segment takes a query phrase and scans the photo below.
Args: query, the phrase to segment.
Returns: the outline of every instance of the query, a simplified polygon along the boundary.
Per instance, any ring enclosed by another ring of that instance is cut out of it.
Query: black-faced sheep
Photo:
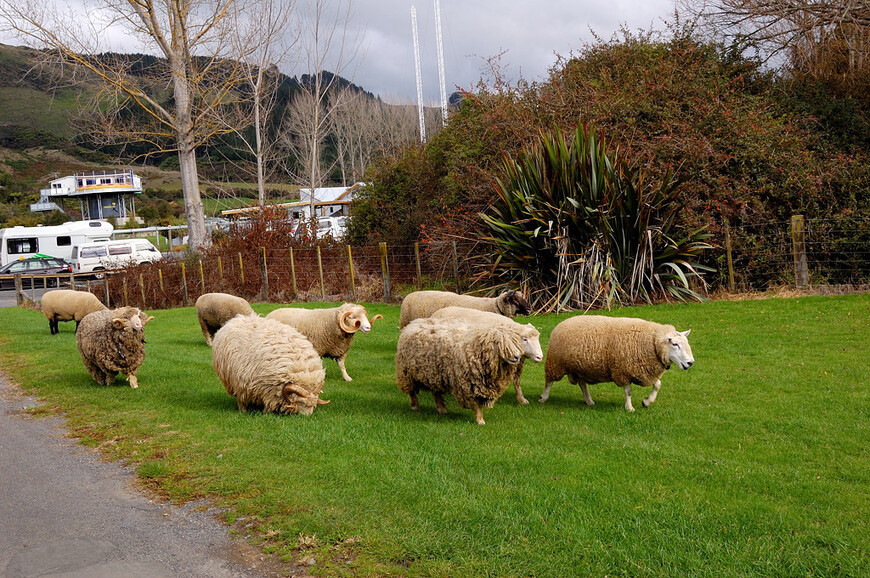
[[[461,307],[449,306],[432,313],[431,318],[455,318],[464,319],[470,323],[500,325],[513,328],[521,334],[524,353],[524,358],[531,359],[537,363],[543,359],[543,354],[540,342],[540,332],[531,324],[520,324],[507,317],[494,313]],[[523,395],[520,382],[524,364],[524,359],[514,366],[515,374],[513,380],[517,402],[524,405],[530,403]]]
[[[195,303],[195,307],[204,338],[207,344],[211,345],[215,334],[223,325],[238,314],[249,315],[255,313],[250,305],[245,299],[225,293],[207,293],[200,296]]]
[[[236,398],[239,410],[246,411],[250,407],[260,408],[266,412],[311,415],[316,407],[330,402],[318,398],[326,379],[321,359],[309,341],[297,330],[276,320],[253,316],[239,315],[226,323],[216,334],[212,344],[213,366],[228,394]]]
[[[154,317],[147,317],[137,307],[123,307],[113,310],[106,310],[90,313],[82,319],[76,338],[79,351],[85,366],[97,382],[103,385],[112,385],[118,373],[126,374],[130,388],[138,388],[138,380],[136,374],[145,357],[144,326]]]
[[[524,354],[521,334],[511,327],[475,324],[461,319],[424,318],[412,321],[402,331],[398,340],[396,356],[396,376],[398,389],[409,396],[412,410],[419,410],[418,392],[423,389],[432,392],[438,414],[447,412],[442,394],[452,394],[463,408],[474,409],[476,422],[481,425],[485,423],[481,407],[492,407],[509,386],[515,374],[515,367],[521,360]]]
[[[346,303],[339,307],[323,309],[279,308],[269,313],[266,318],[273,319],[294,327],[310,341],[320,356],[336,360],[345,381],[353,381],[346,370],[345,361],[356,332],[368,333],[371,329],[371,323],[363,306],[351,303]],[[376,316],[372,320],[382,318],[381,314]]]
[[[625,390],[625,410],[634,411],[631,399],[631,385],[652,386],[653,390],[643,402],[643,407],[648,407],[655,401],[661,385],[660,378],[673,362],[684,370],[693,366],[694,360],[687,338],[691,330],[679,332],[671,325],[665,325],[634,318],[615,318],[593,315],[583,315],[570,318],[558,324],[551,334],[545,362],[545,388],[539,400],[542,404],[548,399],[552,383],[567,375],[570,382],[581,386],[587,406],[594,404],[588,391],[588,384],[613,382]]]
[[[512,318],[518,315],[526,315],[530,313],[531,307],[523,295],[519,291],[510,290],[504,292],[497,297],[489,298],[464,295],[443,291],[416,291],[409,294],[402,300],[400,315],[400,328],[404,328],[409,323],[415,319],[429,317],[437,310],[450,306],[455,306],[492,312]]]
[[[69,290],[54,290],[45,293],[41,300],[41,308],[43,313],[48,320],[52,336],[59,333],[58,322],[76,320],[76,333],[81,321],[87,314],[97,311],[107,310],[106,306],[102,304],[96,296],[89,292]]]

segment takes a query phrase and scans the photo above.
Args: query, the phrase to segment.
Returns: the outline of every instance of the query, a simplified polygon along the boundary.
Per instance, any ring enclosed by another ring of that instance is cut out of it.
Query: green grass
[[[7,372],[52,407],[63,410],[74,432],[109,456],[137,464],[140,477],[176,502],[206,496],[229,510],[225,518],[272,553],[317,557],[313,572],[329,575],[495,576],[870,576],[870,390],[870,295],[856,295],[646,307],[612,312],[690,327],[696,365],[687,372],[668,371],[657,403],[645,411],[639,403],[647,388],[635,388],[635,414],[624,412],[622,390],[610,383],[590,387],[596,406],[585,407],[580,390],[564,380],[554,385],[549,403],[535,402],[543,386],[543,365],[527,364],[522,383],[531,406],[517,406],[511,389],[486,415],[487,426],[476,426],[472,413],[449,399],[447,416],[437,416],[431,396],[421,395],[421,412],[413,413],[395,386],[393,362],[399,307],[368,304],[369,314],[382,313],[371,334],[357,337],[346,364],[354,382],[342,382],[335,362],[327,360],[326,404],[309,417],[241,414],[216,378],[192,308],[152,312],[156,318],[147,328],[147,358],[139,374],[140,389],[96,386],[78,359],[71,322],[52,337],[41,313],[24,309],[0,309],[0,361]],[[561,315],[534,317],[544,344]],[[276,306],[260,304],[254,307],[263,314]]]

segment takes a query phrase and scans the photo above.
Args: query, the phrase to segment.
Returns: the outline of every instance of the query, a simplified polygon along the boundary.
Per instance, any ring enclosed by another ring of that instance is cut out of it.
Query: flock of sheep
[[[491,299],[438,291],[417,291],[407,295],[401,304],[400,329],[395,358],[397,388],[409,397],[411,410],[419,410],[419,392],[431,392],[438,414],[447,412],[443,395],[451,394],[462,407],[473,410],[477,424],[485,424],[481,408],[490,408],[513,383],[518,404],[528,404],[519,384],[525,358],[538,362],[544,360],[539,331],[531,324],[520,324],[511,318],[531,313],[523,294],[511,290]],[[196,312],[206,343],[212,347],[213,367],[229,395],[234,396],[241,411],[253,408],[276,413],[311,415],[316,407],[330,402],[320,398],[325,380],[322,358],[336,359],[344,381],[352,381],[344,364],[356,333],[368,333],[380,315],[369,319],[365,307],[351,303],[328,309],[278,308],[264,317],[257,315],[246,300],[224,293],[207,293],[196,300]],[[614,382],[625,391],[625,409],[632,412],[631,391],[633,384],[653,387],[643,404],[646,408],[656,400],[662,376],[672,363],[686,370],[695,362],[684,330],[640,319],[579,315],[560,322],[551,333],[545,364],[545,387],[538,401],[547,402],[552,384],[566,376],[570,382],[581,387],[587,405],[594,405],[587,386],[593,383]],[[138,387],[136,373],[145,358],[144,326],[152,319],[133,306],[108,310],[93,294],[59,289],[45,294],[41,304],[52,334],[58,333],[58,322],[76,320],[76,341],[85,367],[99,384],[111,385],[119,372],[127,375],[130,387]]]

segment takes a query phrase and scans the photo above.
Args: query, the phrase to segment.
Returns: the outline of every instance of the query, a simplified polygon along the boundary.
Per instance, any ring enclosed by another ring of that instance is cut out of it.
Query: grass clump
[[[870,295],[655,306],[617,310],[609,314],[641,317],[690,329],[696,364],[689,372],[667,371],[658,400],[650,409],[624,412],[622,390],[612,384],[592,385],[595,407],[585,407],[581,391],[564,380],[555,384],[547,404],[534,402],[543,387],[543,364],[526,366],[522,385],[532,405],[518,406],[509,391],[486,415],[487,426],[475,426],[472,413],[448,399],[448,415],[437,416],[431,396],[421,395],[421,410],[413,413],[395,385],[394,363],[399,307],[367,303],[369,315],[383,314],[370,334],[357,336],[346,364],[355,381],[344,383],[334,361],[324,360],[327,378],[323,397],[333,400],[309,418],[240,412],[215,375],[192,308],[157,311],[147,330],[147,358],[139,373],[140,389],[97,386],[79,360],[71,323],[52,337],[38,311],[0,309],[0,363],[23,387],[66,415],[71,428],[111,457],[130,460],[147,483],[177,502],[206,496],[227,510],[226,520],[278,556],[317,559],[314,571],[326,575],[562,576],[575,575],[676,576],[864,576],[870,574],[870,467],[869,453]],[[541,331],[544,348],[552,328],[569,314],[528,317]],[[277,305],[255,304],[263,315]]]

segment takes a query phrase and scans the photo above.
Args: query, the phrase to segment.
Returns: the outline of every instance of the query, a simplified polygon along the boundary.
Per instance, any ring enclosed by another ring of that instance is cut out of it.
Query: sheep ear
[[[349,310],[343,312],[339,314],[339,320],[338,318],[339,325],[342,330],[347,333],[354,333],[359,329],[354,324],[349,321],[350,317],[354,314]]]
[[[125,323],[125,319],[121,318],[113,318],[112,321],[112,326],[116,329],[121,329],[124,327]]]
[[[691,329],[687,330],[683,332],[681,332],[679,333],[685,337],[688,337],[691,331]]]

